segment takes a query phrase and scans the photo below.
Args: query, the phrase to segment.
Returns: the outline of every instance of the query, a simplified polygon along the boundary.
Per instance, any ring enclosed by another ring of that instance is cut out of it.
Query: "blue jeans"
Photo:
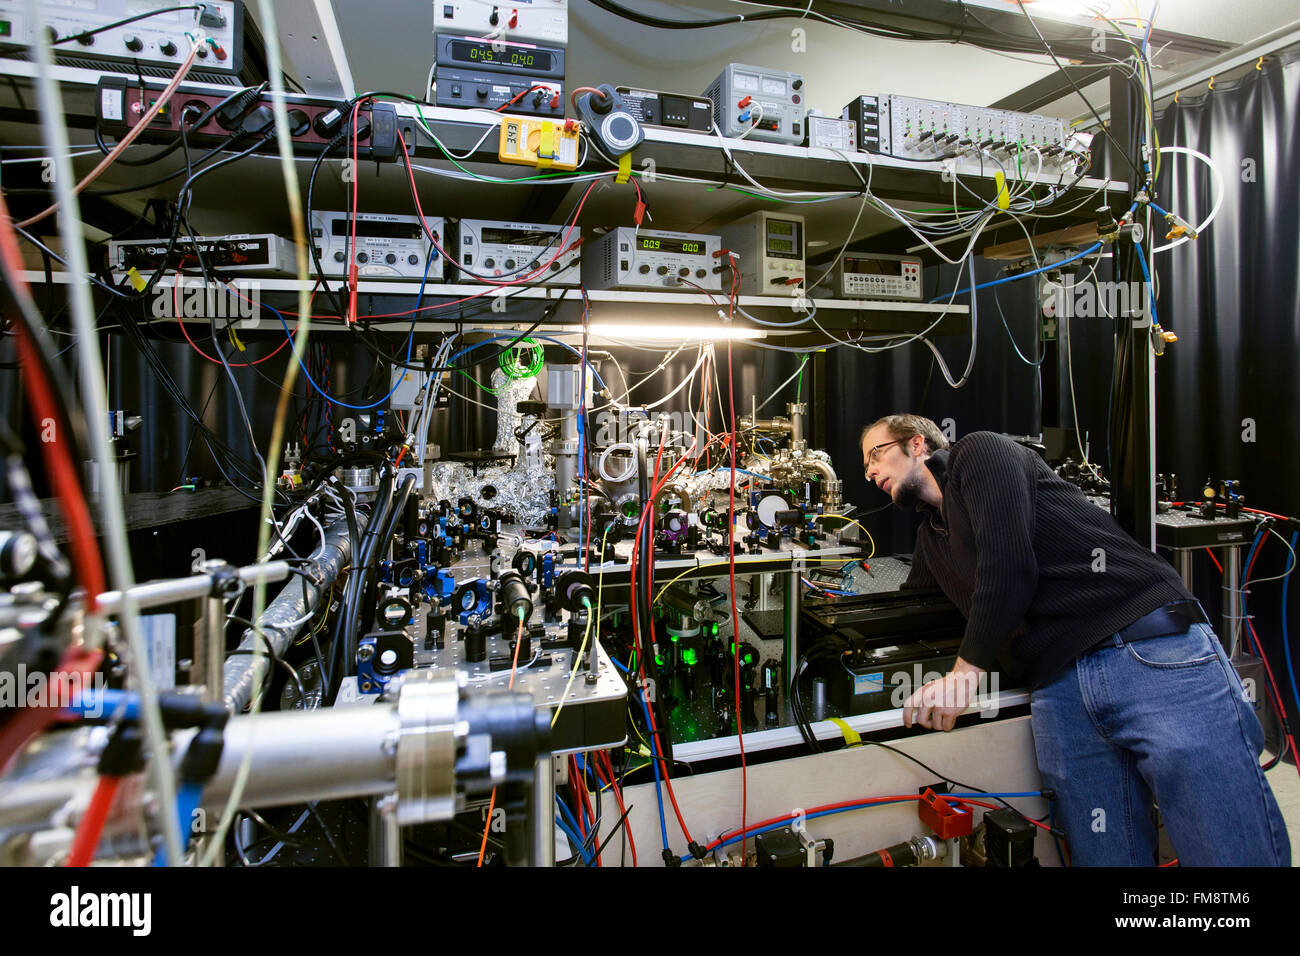
[[[1032,726],[1043,785],[1057,791],[1056,822],[1065,829],[1074,865],[1149,866],[1155,862],[1157,835],[1151,812],[1153,797],[1182,866],[1290,866],[1290,844],[1283,818],[1259,764],[1264,734],[1237,674],[1210,626],[1198,623],[1185,632],[1125,645],[1116,635],[1063,670],[1056,679],[1031,694]]]

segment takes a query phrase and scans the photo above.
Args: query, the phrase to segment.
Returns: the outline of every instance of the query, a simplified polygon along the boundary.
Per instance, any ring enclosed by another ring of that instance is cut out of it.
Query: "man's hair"
[[[862,445],[868,433],[879,426],[884,426],[895,440],[905,441],[917,435],[924,437],[927,454],[932,454],[937,450],[948,448],[949,443],[935,422],[925,417],[913,414],[895,414],[882,417],[864,428],[858,444]]]

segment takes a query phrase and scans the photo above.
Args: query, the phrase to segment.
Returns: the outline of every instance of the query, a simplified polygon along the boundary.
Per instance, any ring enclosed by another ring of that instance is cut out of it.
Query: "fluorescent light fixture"
[[[761,330],[749,328],[724,326],[715,324],[691,325],[667,324],[628,324],[604,322],[590,324],[590,333],[608,338],[670,340],[674,341],[691,340],[715,341],[756,339],[764,337],[765,333]]]

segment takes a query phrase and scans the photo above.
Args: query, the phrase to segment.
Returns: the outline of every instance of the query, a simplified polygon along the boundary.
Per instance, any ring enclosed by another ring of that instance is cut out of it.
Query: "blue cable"
[[[367,405],[354,405],[340,401],[327,394],[312,378],[296,349],[293,349],[305,378],[315,391],[325,399],[338,406],[354,410],[367,410],[382,405],[400,386],[407,376],[407,371],[404,369],[398,380],[384,396],[374,403]],[[408,337],[405,363],[410,364],[414,333],[419,316],[418,312],[425,290],[432,258],[426,255],[426,265],[417,298],[416,313],[412,320]],[[279,321],[287,337],[292,341],[292,336],[288,328],[283,315],[273,307],[265,303],[261,303],[262,307],[273,313]]]
[[[1147,201],[1150,208],[1162,216],[1167,217],[1170,215],[1169,213],[1153,201]]]
[[[321,397],[332,403],[341,407],[353,410],[366,410],[378,407],[385,403],[402,383],[406,376],[406,369],[390,390],[380,399],[373,403],[365,405],[353,405],[334,398],[326,393],[312,378],[296,349],[292,351],[307,381]],[[293,339],[283,316],[280,312],[263,302],[262,307],[267,309],[278,317],[287,338]],[[413,319],[408,336],[405,363],[410,363],[414,332],[417,319]]]
[[[86,689],[68,709],[77,713],[84,717],[101,718],[120,715],[123,720],[138,721],[140,716],[139,698],[137,694],[118,690],[106,689]]]
[[[651,732],[651,723],[647,706],[644,699],[644,695],[638,690],[636,695],[643,711],[647,729],[650,734],[651,760],[654,771],[662,845],[664,850],[668,849],[668,840],[659,763],[656,741],[656,735]]]
[[[1283,580],[1282,611],[1282,626],[1284,658],[1287,665],[1289,679],[1297,707],[1297,712],[1300,713],[1300,694],[1297,690],[1297,684],[1290,651],[1287,610],[1286,603],[1289,589],[1290,571],[1294,570],[1295,564],[1294,559]],[[1242,577],[1240,582],[1242,617],[1247,618],[1247,600],[1245,589],[1247,582],[1247,575],[1256,551],[1262,542],[1265,532],[1259,531],[1243,565]],[[1292,537],[1291,545],[1294,550],[1300,531]],[[1262,641],[1259,650],[1263,653]],[[1243,630],[1243,642],[1246,636]]]
[[[584,865],[591,866],[591,861],[590,857],[582,845],[581,840],[577,833],[573,831],[570,827],[564,820],[557,816],[555,822],[565,834],[569,840],[576,854],[583,858]]]
[[[824,816],[898,803],[909,803],[916,802],[910,799],[880,800],[860,803],[849,806],[824,810],[806,814],[805,819],[813,819]],[[1041,791],[1011,793],[953,793],[940,795],[946,797],[980,798],[985,797],[1041,797]],[[751,828],[749,832],[743,835],[745,839],[789,825],[790,820],[784,820],[759,828]],[[742,839],[742,834],[738,833],[719,843],[715,850],[725,847]],[[692,858],[689,854],[680,858],[682,863],[688,863]]]
[[[896,803],[910,803],[915,801],[898,799],[893,800],[864,803],[806,814],[805,819],[814,819],[819,817]],[[758,835],[788,826],[790,821],[784,820],[758,828],[751,828],[747,834],[743,835],[745,839],[751,839]],[[742,834],[738,833],[723,841],[714,848],[715,851],[742,840]],[[693,858],[688,854],[680,858],[682,863],[688,863]]]
[[[1157,323],[1157,316],[1154,284],[1144,256],[1142,251],[1142,247],[1140,243],[1135,243],[1135,250],[1144,278],[1146,282],[1151,309],[1151,320],[1153,325]]]
[[[1284,654],[1294,699],[1296,704],[1295,714],[1300,714],[1300,692],[1297,688],[1297,681],[1293,664],[1289,640],[1287,605],[1290,577],[1290,572],[1283,578],[1282,599],[1282,633]],[[1290,542],[1293,553],[1292,564],[1292,571],[1295,566],[1294,552],[1297,546],[1297,541],[1300,537],[1300,532],[1294,532]]]
[[[931,303],[952,298],[978,290],[1012,282],[1045,272],[1056,270],[1068,264],[1079,260],[1101,249],[1102,243],[1098,242],[1073,256],[1064,260],[1015,275],[993,280],[960,290],[950,296],[941,295],[927,301]]]
[[[1102,243],[1098,242],[1067,259],[1015,275],[993,280],[960,290],[948,297],[941,295],[927,301],[931,303],[969,293],[975,290],[987,288],[1015,281],[1048,271],[1052,271],[1079,260],[1102,248]],[[1134,202],[1122,218],[1129,216],[1136,210],[1138,203]]]
[[[563,826],[567,836],[574,842],[574,848],[589,866],[592,858],[585,848],[580,833],[580,828],[572,813],[557,794],[556,802],[566,822]]]
[[[183,853],[189,842],[189,838],[193,828],[195,813],[200,808],[203,789],[203,785],[199,783],[185,782],[178,789],[176,799],[176,810],[182,842],[181,849]],[[154,860],[154,866],[166,866],[166,849],[165,845],[159,848]]]

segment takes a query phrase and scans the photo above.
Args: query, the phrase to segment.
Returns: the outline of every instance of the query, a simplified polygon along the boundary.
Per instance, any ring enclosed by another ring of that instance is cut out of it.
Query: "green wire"
[[[499,366],[504,374],[511,380],[521,380],[535,377],[543,366],[545,358],[544,350],[536,340],[531,338],[526,338],[511,348],[502,352],[499,357]],[[523,348],[530,348],[532,352],[527,364],[521,363],[519,356]]]
[[[484,392],[495,396],[501,394],[505,389],[496,389],[479,383],[474,377],[470,376],[462,369],[456,369],[457,372]]]

